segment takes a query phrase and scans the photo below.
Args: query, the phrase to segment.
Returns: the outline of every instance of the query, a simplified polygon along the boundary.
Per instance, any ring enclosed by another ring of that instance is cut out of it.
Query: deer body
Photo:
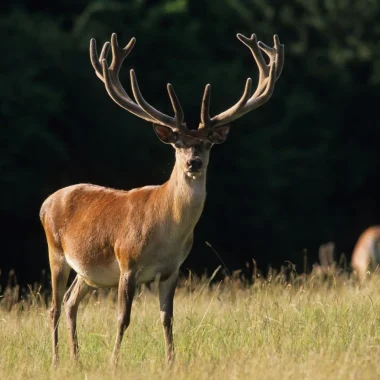
[[[211,118],[209,114],[211,87],[206,85],[201,108],[201,120],[198,129],[188,129],[185,123],[182,108],[172,86],[168,84],[167,88],[175,116],[171,117],[155,109],[141,95],[135,73],[131,69],[131,83],[135,101],[130,98],[119,82],[119,71],[122,63],[136,43],[134,37],[125,48],[120,49],[114,33],[110,42],[106,42],[98,58],[95,40],[90,42],[90,58],[96,74],[104,84],[109,95],[117,104],[139,117],[152,123],[159,140],[175,148],[176,160],[170,179],[161,186],[150,186],[124,191],[86,184],[82,184],[66,187],[51,195],[42,205],[40,216],[47,237],[52,283],[52,306],[51,310],[52,330],[53,364],[58,362],[58,324],[61,312],[61,305],[64,300],[68,328],[71,356],[77,359],[78,351],[76,324],[78,306],[91,287],[118,287],[118,326],[112,359],[117,360],[123,335],[130,322],[131,309],[136,285],[159,279],[159,297],[167,360],[172,361],[174,354],[172,327],[173,311],[173,301],[179,268],[191,250],[194,229],[202,213],[206,196],[206,175],[211,146],[226,141],[230,128],[229,123],[263,104],[271,97],[275,83],[281,73],[283,65],[283,47],[275,35],[273,49],[257,41],[254,34],[250,39],[239,34],[238,38],[250,49],[259,69],[259,83],[255,92],[251,94],[252,80],[248,78],[242,98],[229,109]],[[76,271],[77,276],[66,292],[66,286],[71,268]],[[109,68],[106,59],[111,46],[112,52],[112,61]],[[262,50],[269,58],[268,65],[262,55]]]
[[[136,276],[136,285],[152,281],[158,276],[162,279],[166,279],[176,272],[189,253],[192,245],[194,227],[198,221],[203,209],[206,194],[205,183],[205,175],[195,180],[176,174],[176,167],[171,179],[161,186],[151,186],[125,191],[117,190],[86,184],[70,186],[59,190],[46,200],[41,209],[41,220],[57,255],[62,255],[62,259],[81,276],[88,285],[99,287],[117,287],[119,282],[121,265],[133,266]],[[83,239],[85,235],[91,239]]]

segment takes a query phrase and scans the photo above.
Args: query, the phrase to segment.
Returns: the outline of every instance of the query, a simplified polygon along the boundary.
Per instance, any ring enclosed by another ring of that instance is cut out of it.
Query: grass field
[[[115,369],[109,363],[116,330],[116,317],[115,292],[104,294],[92,293],[81,305],[78,318],[80,361],[77,365],[70,361],[64,314],[60,326],[60,367],[55,370],[51,368],[50,322],[46,306],[37,292],[32,292],[24,302],[11,304],[11,292],[0,301],[0,379],[7,379],[259,379],[380,379],[380,277],[375,275],[361,287],[348,277],[331,275],[327,281],[314,276],[298,277],[287,285],[280,276],[256,282],[253,287],[245,288],[238,282],[217,283],[209,287],[206,281],[185,280],[177,291],[175,301],[174,335],[177,359],[172,369],[166,366],[164,358],[164,343],[159,316],[158,301],[155,294],[146,289],[137,294],[133,306],[131,323],[123,342],[119,367]]]

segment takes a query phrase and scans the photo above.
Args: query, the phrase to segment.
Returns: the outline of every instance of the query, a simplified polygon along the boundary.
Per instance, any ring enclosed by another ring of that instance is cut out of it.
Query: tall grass
[[[174,335],[176,347],[176,361],[171,369],[166,366],[164,358],[164,344],[159,315],[158,299],[154,293],[144,288],[136,296],[132,311],[132,321],[123,341],[119,366],[115,369],[109,364],[116,330],[116,315],[115,292],[105,293],[94,292],[84,300],[79,310],[78,327],[80,350],[80,361],[77,365],[71,361],[63,312],[59,330],[60,366],[56,369],[51,368],[50,320],[43,296],[34,288],[22,302],[10,303],[11,293],[0,302],[0,379],[7,379],[203,379],[370,379],[380,378],[380,276],[372,275],[362,287],[345,275],[315,274],[308,276],[297,276],[286,282],[283,276],[269,276],[266,281],[258,279],[252,287],[244,287],[240,281],[226,281],[211,285],[205,280],[186,279],[177,290],[175,301]]]

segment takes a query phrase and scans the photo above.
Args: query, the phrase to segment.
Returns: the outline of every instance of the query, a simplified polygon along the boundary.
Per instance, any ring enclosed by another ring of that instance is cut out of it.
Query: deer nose
[[[187,164],[190,171],[198,171],[202,166],[202,162],[201,158],[197,157],[193,158],[192,158],[187,161]]]

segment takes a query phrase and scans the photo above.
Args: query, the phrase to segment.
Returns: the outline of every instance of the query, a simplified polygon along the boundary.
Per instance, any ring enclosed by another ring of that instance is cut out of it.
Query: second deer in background
[[[366,278],[367,271],[372,271],[379,265],[380,261],[380,226],[371,226],[364,231],[360,236],[354,248],[351,261],[352,268],[355,273],[361,282]]]

